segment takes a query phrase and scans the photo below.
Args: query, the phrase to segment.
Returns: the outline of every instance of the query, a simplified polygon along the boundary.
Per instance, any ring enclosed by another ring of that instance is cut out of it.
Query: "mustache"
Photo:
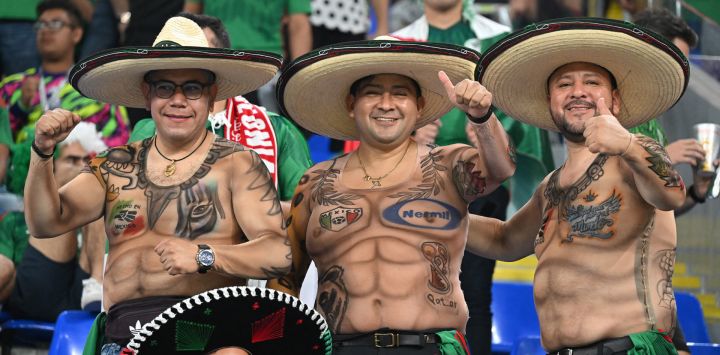
[[[596,104],[592,102],[584,100],[577,99],[572,101],[567,104],[566,104],[564,108],[566,109],[572,106],[587,106],[592,109],[596,109]]]

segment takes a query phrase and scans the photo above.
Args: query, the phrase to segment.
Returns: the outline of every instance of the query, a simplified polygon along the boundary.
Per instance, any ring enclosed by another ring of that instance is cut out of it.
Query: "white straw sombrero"
[[[395,40],[375,40],[369,41],[347,42],[324,47],[302,56],[288,65],[280,77],[277,90],[279,103],[285,114],[310,131],[333,138],[343,140],[358,139],[354,121],[349,118],[346,106],[346,98],[353,83],[361,78],[375,74],[396,74],[403,75],[415,80],[421,88],[421,94],[425,100],[425,106],[416,124],[416,128],[433,121],[448,112],[453,106],[448,99],[444,88],[438,78],[438,71],[444,70],[453,83],[472,78],[479,54],[471,49],[459,46],[426,42],[403,42]]]
[[[244,51],[220,48],[209,48],[206,38],[202,30],[195,22],[183,17],[174,17],[168,20],[156,39],[152,47],[126,47],[112,49],[100,52],[81,61],[73,67],[69,75],[69,82],[83,95],[103,102],[131,107],[145,108],[145,102],[141,89],[141,83],[145,74],[149,71],[167,69],[204,69],[215,73],[218,89],[216,100],[221,100],[255,90],[270,80],[277,72],[282,63],[282,58],[274,53],[255,51]]]
[[[271,289],[237,286],[232,286],[210,290],[183,300],[168,308],[151,321],[141,327],[120,354],[127,355],[160,354],[176,354],[197,355],[206,354],[222,348],[239,347],[254,355],[261,354],[292,354],[329,355],[332,350],[332,337],[326,322],[319,313],[293,296]]]
[[[630,23],[611,20],[583,18],[567,18],[553,20],[531,25],[502,39],[483,54],[476,71],[476,77],[493,95],[493,104],[513,118],[544,129],[558,131],[549,114],[547,92],[547,80],[556,69],[566,64],[576,62],[589,62],[603,67],[614,75],[623,105],[617,118],[623,126],[630,128],[657,117],[674,105],[684,93],[689,77],[689,66],[686,58],[673,44],[659,35]]]

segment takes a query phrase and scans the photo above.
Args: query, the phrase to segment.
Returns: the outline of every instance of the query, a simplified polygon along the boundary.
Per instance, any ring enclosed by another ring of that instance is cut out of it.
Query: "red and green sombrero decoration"
[[[153,320],[143,325],[140,331],[129,343],[121,354],[205,354],[222,348],[233,347],[241,348],[254,355],[273,354],[308,354],[329,355],[332,351],[332,339],[328,326],[322,316],[310,306],[303,303],[296,297],[271,289],[234,286],[211,290],[183,300],[165,310]]]
[[[69,81],[75,89],[85,96],[103,102],[130,107],[145,108],[145,99],[141,89],[141,84],[146,73],[153,70],[182,69],[204,69],[214,73],[218,87],[216,99],[218,101],[253,91],[268,82],[277,72],[283,63],[282,57],[274,53],[259,51],[247,51],[223,48],[210,48],[203,31],[195,22],[183,17],[173,17],[168,20],[151,47],[124,47],[105,50],[82,60],[72,68],[69,74]]]
[[[547,80],[554,71],[565,64],[583,62],[599,65],[609,71],[616,80],[622,103],[618,120],[625,127],[633,127],[657,117],[673,106],[680,98],[686,89],[689,78],[689,67],[687,59],[677,47],[668,40],[653,32],[628,22],[591,18],[562,18],[533,24],[502,39],[483,53],[475,72],[475,78],[493,94],[493,104],[513,118],[541,128],[557,131],[548,108]]]

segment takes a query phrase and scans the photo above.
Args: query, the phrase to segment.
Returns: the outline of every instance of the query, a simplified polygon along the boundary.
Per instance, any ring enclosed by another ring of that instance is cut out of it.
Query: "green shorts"
[[[670,337],[665,333],[654,330],[644,332],[631,334],[629,336],[634,346],[634,348],[628,350],[627,355],[677,355],[677,351],[671,341]]]

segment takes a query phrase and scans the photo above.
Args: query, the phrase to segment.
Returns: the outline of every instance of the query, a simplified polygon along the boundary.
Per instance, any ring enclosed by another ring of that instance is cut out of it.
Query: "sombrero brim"
[[[141,90],[141,85],[144,75],[150,70],[177,69],[205,69],[215,73],[218,90],[216,100],[221,100],[253,91],[268,82],[277,72],[282,64],[282,57],[274,53],[254,51],[242,51],[220,48],[192,47],[142,47],[134,48],[126,47],[103,51],[85,59],[74,66],[69,75],[69,80],[75,89],[85,96],[103,102],[130,107],[145,108],[145,100]]]
[[[358,138],[354,121],[350,119],[346,106],[346,98],[353,83],[366,76],[377,74],[399,74],[414,79],[419,85],[426,103],[416,124],[416,128],[438,119],[453,107],[438,76],[438,71],[444,70],[454,83],[472,78],[479,54],[471,49],[455,45],[419,42],[386,41],[377,40],[371,41],[347,42],[318,49],[299,58],[287,67],[278,80],[278,99],[281,108],[286,115],[305,128],[318,134],[341,140],[349,140]]]
[[[249,287],[226,287],[205,292],[181,301],[165,310],[153,320],[145,324],[129,343],[125,353],[146,354],[203,354],[226,347],[239,347],[247,350],[253,354],[330,354],[332,347],[331,334],[323,317],[313,309],[291,295],[270,289]]]
[[[502,39],[483,54],[476,71],[476,77],[493,95],[493,104],[513,118],[547,130],[559,131],[553,121],[548,108],[547,79],[560,66],[575,62],[593,63],[607,69],[616,79],[622,103],[621,110],[617,118],[623,126],[630,128],[657,117],[674,105],[684,93],[689,77],[689,68],[687,60],[677,47],[657,34],[629,23],[611,20],[580,18],[568,18],[548,21],[529,26]]]

